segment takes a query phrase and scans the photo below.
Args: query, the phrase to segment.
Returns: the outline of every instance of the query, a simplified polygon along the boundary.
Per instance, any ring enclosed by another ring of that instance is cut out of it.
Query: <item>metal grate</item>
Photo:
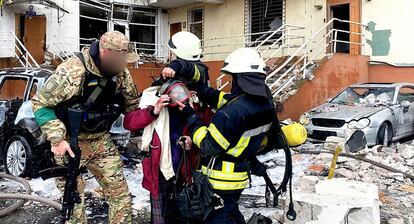
[[[188,10],[187,17],[188,31],[194,34],[199,38],[202,40],[203,38],[204,40],[204,9],[203,7],[199,7],[197,8],[193,8]]]
[[[284,0],[250,0],[249,9],[250,25],[249,29],[250,33],[259,33],[267,31],[273,29],[277,29],[283,24],[284,20]],[[260,38],[262,38],[262,34],[258,34],[251,37],[251,42],[255,41]]]
[[[312,119],[312,124],[316,126],[325,127],[333,127],[338,128],[342,127],[345,123],[345,121],[343,120],[331,119],[316,118]]]

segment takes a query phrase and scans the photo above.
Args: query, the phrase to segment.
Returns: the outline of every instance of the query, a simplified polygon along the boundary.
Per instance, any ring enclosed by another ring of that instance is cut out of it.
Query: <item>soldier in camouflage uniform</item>
[[[128,40],[124,34],[116,31],[104,33],[99,41],[94,43],[89,47],[82,48],[82,54],[68,59],[58,66],[55,73],[51,76],[33,99],[33,108],[37,122],[51,143],[57,165],[64,165],[66,161],[65,156],[66,152],[73,157],[74,155],[66,139],[68,139],[65,124],[55,113],[59,105],[82,95],[86,88],[93,88],[98,85],[103,77],[109,78],[113,83],[113,92],[99,97],[111,98],[120,95],[123,102],[120,102],[124,113],[134,110],[138,108],[138,95],[135,85],[126,65],[138,60],[138,56],[132,52]],[[82,152],[80,166],[86,167],[95,177],[102,188],[109,205],[109,215],[110,223],[131,223],[131,200],[125,178],[122,169],[122,161],[118,152],[110,137],[109,130],[101,131],[97,133],[80,132],[79,143]],[[82,178],[78,176],[78,191],[81,197],[81,204],[75,204],[74,212],[71,218],[67,223],[86,223],[84,200],[84,190],[85,184]],[[58,177],[57,184],[61,190],[64,186],[64,179]],[[102,92],[106,92],[107,84]],[[87,78],[89,73],[92,78]],[[108,99],[99,99],[103,101]]]

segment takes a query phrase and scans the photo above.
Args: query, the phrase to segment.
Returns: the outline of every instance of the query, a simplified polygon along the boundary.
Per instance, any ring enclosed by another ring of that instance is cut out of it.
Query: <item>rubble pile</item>
[[[392,172],[369,163],[351,158],[339,157],[335,171],[335,178],[345,178],[348,180],[357,181],[378,186],[378,195],[381,203],[380,207],[381,223],[414,223],[414,185],[412,180],[399,172]],[[389,147],[381,146],[377,146],[370,148],[366,148],[358,153],[358,156],[363,157],[388,166],[408,174],[414,174],[414,142],[406,144],[396,144]],[[316,145],[308,143],[298,148],[304,153],[294,155],[295,160],[301,160],[305,157],[310,160],[310,164],[302,174],[298,174],[297,178],[308,179],[302,177],[311,176],[315,176],[324,180],[327,175],[332,162],[333,154],[324,153],[311,155],[306,153],[324,150],[322,145]]]

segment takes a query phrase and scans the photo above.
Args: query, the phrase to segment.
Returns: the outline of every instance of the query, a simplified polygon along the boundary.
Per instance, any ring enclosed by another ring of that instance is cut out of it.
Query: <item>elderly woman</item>
[[[176,97],[181,98],[183,102],[189,98],[189,92],[182,83],[170,80],[161,86],[154,86],[149,88],[144,91],[140,103],[140,110],[136,110],[126,114],[125,121],[125,128],[134,132],[140,129],[144,129],[142,140],[142,151],[149,151],[149,157],[145,158],[142,163],[144,176],[142,184],[144,188],[150,191],[151,215],[151,223],[155,224],[164,223],[181,223],[177,220],[176,213],[172,216],[167,213],[175,209],[167,208],[167,199],[173,193],[171,189],[175,189],[174,184],[181,184],[179,183],[174,183],[177,175],[184,178],[178,179],[181,183],[192,180],[190,176],[184,176],[190,173],[189,169],[186,173],[182,170],[188,167],[180,166],[183,153],[182,148],[188,150],[192,147],[192,142],[189,137],[183,136],[186,131],[186,119],[183,119],[175,102]],[[184,141],[185,145],[177,143]],[[190,153],[196,153],[192,151]]]

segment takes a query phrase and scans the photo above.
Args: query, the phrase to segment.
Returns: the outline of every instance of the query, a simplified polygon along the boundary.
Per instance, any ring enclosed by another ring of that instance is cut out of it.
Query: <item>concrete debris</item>
[[[324,148],[325,149],[333,151],[339,146],[343,149],[345,148],[345,139],[341,137],[333,136],[328,136],[323,146]]]
[[[401,173],[388,171],[372,164],[349,158],[339,157],[336,168],[334,179],[342,178],[351,181],[363,182],[365,184],[377,186],[378,190],[377,195],[381,201],[380,210],[380,223],[397,223],[401,218],[406,224],[413,220],[414,208],[414,187],[413,180],[406,177]],[[303,172],[303,177],[297,182],[302,183],[307,186],[298,185],[297,190],[301,194],[309,194],[313,190],[317,191],[317,185],[322,182],[327,176],[333,156],[332,154],[324,153],[319,153],[327,150],[332,152],[338,143],[342,144],[341,139],[336,137],[329,137],[326,141],[333,142],[322,145],[314,145],[307,143],[299,147],[297,151],[302,153],[302,157],[294,156],[297,159],[307,160],[309,164]],[[414,174],[414,144],[409,143],[407,144],[394,144],[388,147],[380,145],[364,149],[357,154],[357,155],[391,167],[403,172],[410,174]],[[312,211],[313,219],[311,219],[310,213],[305,212],[300,220],[308,220],[301,223],[324,223],[316,221],[321,219],[324,209],[323,204],[312,202],[319,199],[313,195],[306,198],[295,198],[295,202],[302,200],[303,204],[298,206],[298,214],[302,211]],[[355,219],[351,222],[349,218],[347,223],[372,223],[362,221],[360,222]],[[313,175],[317,177],[309,177],[305,175]],[[334,223],[332,220],[325,223]],[[374,211],[371,206],[371,210],[367,208],[367,210]],[[364,212],[365,216],[369,213]],[[339,204],[340,200],[336,199]],[[306,154],[310,152],[314,154]]]
[[[405,181],[404,180],[404,178],[403,174],[399,173],[389,173],[388,175],[392,178],[401,182]]]
[[[390,218],[392,219],[388,220],[388,224],[404,224],[404,219],[402,218]]]
[[[370,94],[364,98],[360,98],[358,103],[355,104],[355,106],[363,106],[367,107],[371,106],[381,106],[390,104],[392,101],[392,99],[385,93],[384,93],[377,96],[374,95],[376,94]]]
[[[410,159],[414,157],[414,146],[412,145],[403,144],[398,146],[398,151],[404,159]]]
[[[352,170],[344,168],[340,168],[335,170],[336,175],[340,177],[344,177],[348,179],[353,179],[359,174],[357,174]]]
[[[315,191],[311,192],[309,186],[306,192],[298,192],[294,194],[294,201],[298,217],[294,222],[284,220],[286,223],[295,223],[318,224],[333,223],[372,224],[380,224],[380,214],[378,188],[376,185],[355,181],[348,181],[344,179],[318,180],[314,186]],[[301,182],[304,184],[313,184],[308,180],[317,180],[314,178],[305,177],[308,181]]]
[[[336,104],[331,104],[328,106],[322,107],[317,109],[314,111],[311,112],[321,113],[330,112],[335,112],[339,110],[339,106]]]

